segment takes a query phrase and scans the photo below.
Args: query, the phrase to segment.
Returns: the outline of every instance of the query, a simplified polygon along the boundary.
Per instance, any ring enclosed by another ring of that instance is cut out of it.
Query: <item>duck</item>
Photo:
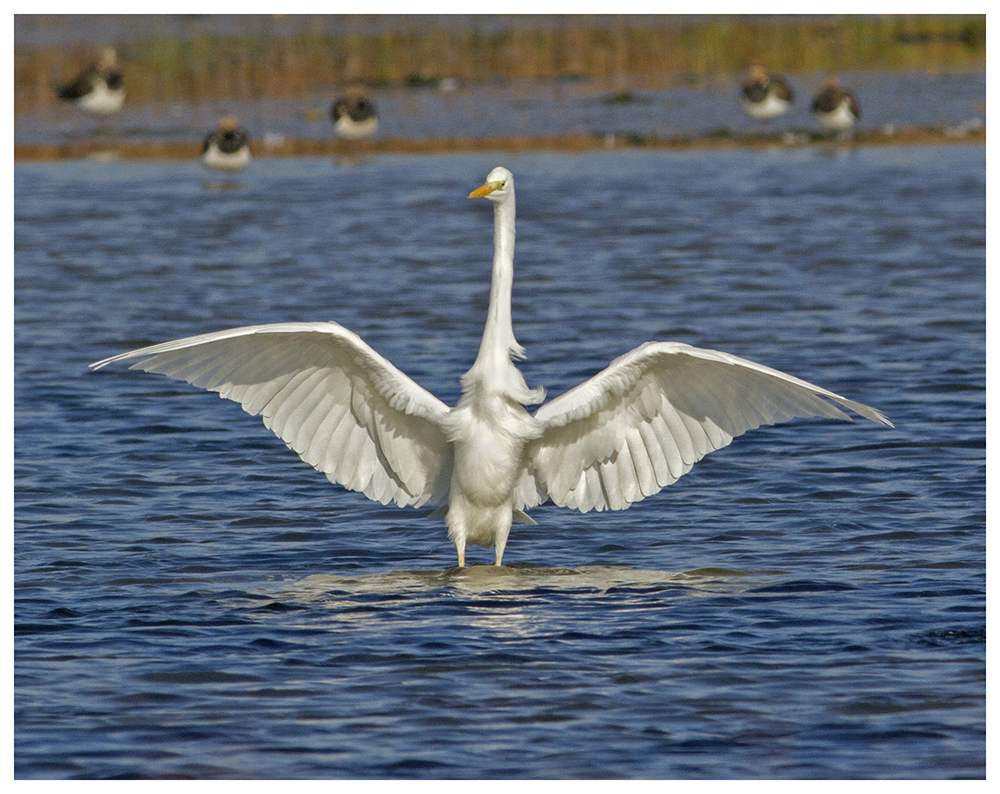
[[[758,120],[767,121],[784,114],[790,109],[793,101],[793,93],[783,78],[777,75],[771,76],[759,65],[755,65],[751,68],[749,79],[742,87],[743,103],[744,108],[749,115]]]
[[[249,136],[244,129],[240,127],[237,119],[231,115],[221,118],[217,129],[208,134],[204,141],[201,157],[202,164],[211,169],[233,173],[240,171],[248,165],[251,159]]]
[[[116,50],[112,47],[106,47],[100,54],[98,61],[86,68],[71,82],[56,87],[56,92],[59,99],[74,103],[85,112],[98,116],[105,116],[118,112],[123,106],[126,94],[123,74],[118,64]]]
[[[844,88],[836,77],[829,77],[823,83],[812,104],[812,111],[822,126],[828,129],[843,132],[850,130],[860,117],[860,110],[856,99],[852,93]]]
[[[356,88],[348,90],[343,96],[335,101],[331,109],[331,115],[336,133],[342,138],[352,140],[368,137],[374,134],[378,127],[378,115],[373,101],[365,91]]]

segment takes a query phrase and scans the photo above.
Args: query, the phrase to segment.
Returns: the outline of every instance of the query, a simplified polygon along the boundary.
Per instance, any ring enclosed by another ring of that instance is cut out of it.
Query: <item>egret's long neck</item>
[[[475,395],[501,395],[525,405],[541,404],[545,396],[545,388],[529,389],[522,374],[513,364],[512,358],[523,358],[526,351],[517,343],[513,332],[511,306],[515,233],[515,206],[513,193],[503,201],[495,204],[495,225],[494,252],[490,298],[487,319],[478,355],[472,367],[462,378],[463,399],[475,399]]]
[[[510,195],[505,201],[495,205],[495,227],[491,290],[488,313],[477,362],[510,361],[511,356],[523,357],[523,350],[514,337],[511,309],[515,236],[515,207],[514,196]]]

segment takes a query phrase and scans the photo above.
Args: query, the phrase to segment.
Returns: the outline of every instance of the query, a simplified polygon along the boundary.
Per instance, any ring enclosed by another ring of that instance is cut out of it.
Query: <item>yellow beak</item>
[[[486,182],[480,187],[474,190],[469,194],[468,198],[476,198],[486,196],[495,191],[496,187],[490,183]]]

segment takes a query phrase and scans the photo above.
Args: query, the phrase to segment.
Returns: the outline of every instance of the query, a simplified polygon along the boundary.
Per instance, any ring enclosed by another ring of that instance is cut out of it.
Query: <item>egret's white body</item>
[[[142,359],[132,367],[167,375],[217,392],[255,414],[305,460],[336,482],[380,502],[405,506],[440,505],[431,517],[444,516],[462,566],[467,544],[493,546],[499,566],[512,522],[534,523],[525,511],[546,501],[583,511],[626,508],[680,478],[699,459],[751,428],[808,416],[850,419],[834,402],[878,423],[890,424],[880,412],[778,371],[723,353],[670,342],[647,342],[612,362],[606,369],[530,414],[525,407],[544,402],[544,388],[530,389],[512,360],[525,356],[513,333],[511,314],[515,228],[514,180],[508,170],[497,167],[470,197],[484,196],[495,203],[495,235],[492,282],[487,319],[477,359],[461,380],[462,395],[451,409],[384,359],[355,334],[335,323],[288,323],[240,328],[168,342],[114,356],[91,365],[96,369],[122,359]]]

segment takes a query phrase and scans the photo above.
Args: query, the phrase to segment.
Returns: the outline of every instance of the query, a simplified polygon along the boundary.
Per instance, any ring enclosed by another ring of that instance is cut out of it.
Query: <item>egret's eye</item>
[[[505,181],[499,181],[497,184],[497,188],[498,190],[502,190],[505,186]]]

